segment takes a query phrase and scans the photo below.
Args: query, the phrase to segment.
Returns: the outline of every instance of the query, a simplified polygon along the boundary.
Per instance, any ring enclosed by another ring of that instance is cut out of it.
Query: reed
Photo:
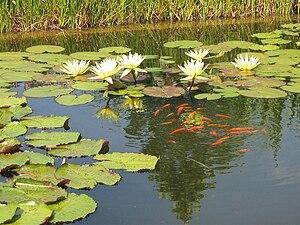
[[[287,16],[293,14],[299,14],[300,1],[296,0],[196,0],[166,0],[162,1],[144,0],[73,0],[1,0],[0,7],[0,32],[7,32],[12,31],[21,32],[35,30],[59,29],[74,28],[79,29],[91,27],[98,27],[119,24],[128,24],[152,22],[167,21],[192,21],[215,18],[233,18],[251,16],[256,17],[279,16]]]

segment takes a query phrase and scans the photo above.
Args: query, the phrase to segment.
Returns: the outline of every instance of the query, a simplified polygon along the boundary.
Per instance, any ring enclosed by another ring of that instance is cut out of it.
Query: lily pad
[[[50,165],[54,165],[54,158],[50,157],[52,156],[47,156],[47,155],[35,152],[29,151],[25,151],[24,154],[26,154],[29,159],[30,163],[33,164],[41,164]]]
[[[35,53],[57,53],[61,52],[65,50],[66,49],[60,46],[50,45],[35,45],[37,46],[33,46],[26,49],[26,52]]]
[[[186,92],[185,91],[183,88],[179,87],[168,86],[164,86],[162,87],[146,87],[143,91],[144,94],[150,96],[158,97],[162,98],[166,98],[177,97],[182,95]]]
[[[83,104],[85,104],[93,101],[95,97],[93,95],[87,94],[78,95],[74,95],[68,94],[70,95],[64,95],[56,97],[55,100],[58,104],[70,106],[78,105]]]
[[[28,57],[29,60],[37,62],[47,63],[51,65],[60,65],[70,59],[71,58],[67,55],[59,54],[51,54],[47,53],[45,54],[30,54]]]
[[[59,74],[41,74],[43,75],[39,75],[32,77],[32,80],[37,82],[46,83],[50,83],[65,82],[69,81],[68,76],[63,75]]]
[[[76,132],[47,132],[44,131],[40,132],[34,133],[24,136],[27,141],[27,145],[37,147],[45,147],[50,148],[53,146],[72,143],[77,142],[80,136],[80,133]]]
[[[256,37],[260,39],[276,39],[281,37],[281,36],[280,34],[276,34],[276,33],[271,32],[269,33],[260,33],[252,34],[251,37]]]
[[[12,121],[13,113],[12,113],[8,110],[6,108],[2,108],[0,111],[0,128],[1,128],[5,125],[11,122]]]
[[[95,187],[97,183],[101,183],[107,185],[113,185],[120,181],[121,177],[119,174],[110,171],[102,166],[93,165],[86,165],[68,164],[64,164],[57,168],[56,174],[55,174],[57,178],[62,179],[67,179],[71,181],[66,185],[73,188],[78,189],[89,189]]]
[[[296,93],[300,93],[300,82],[298,83],[289,83],[289,85],[283,86],[280,88],[286,91]]]
[[[57,96],[71,93],[74,90],[71,88],[65,88],[61,86],[44,86],[40,87],[34,87],[27,90],[23,92],[24,95],[28,97],[36,97],[40,98],[45,97],[55,97]]]
[[[164,43],[164,47],[171,48],[180,48],[182,49],[195,48],[199,47],[203,45],[203,43],[195,40],[183,40],[179,41],[172,41]]]
[[[98,49],[98,51],[102,53],[117,54],[122,54],[127,53],[131,51],[131,48],[129,48],[121,46],[113,46],[109,47],[106,47]]]
[[[20,152],[13,154],[0,154],[0,172],[2,172],[5,170],[22,166],[23,165],[29,160],[27,156],[24,154]],[[1,201],[3,200],[0,197]],[[0,192],[1,194],[1,190],[0,188]]]
[[[4,205],[0,204],[0,212],[1,210],[0,219],[0,224],[5,224],[5,222],[7,222],[12,219],[15,214],[15,213],[17,209],[17,204],[15,203],[9,203],[11,204]]]
[[[24,106],[24,107],[20,105],[14,105],[10,107],[9,108],[8,110],[13,114],[13,118],[14,120],[18,120],[23,117],[31,113],[32,113],[32,109],[28,106]]]
[[[249,76],[255,74],[255,71],[244,71],[234,68],[227,68],[225,69],[221,69],[218,74],[218,76],[223,77],[234,77]]]
[[[252,77],[245,77],[244,79],[238,80],[234,82],[234,86],[246,86],[251,87],[249,86],[262,87],[278,87],[286,84],[285,83],[285,82],[277,79],[271,78],[256,77],[250,76]]]
[[[159,158],[154,156],[142,154],[140,153],[124,153],[114,152],[116,153],[108,154],[100,154],[95,156],[94,159],[103,161],[96,164],[101,165],[105,167],[105,168],[114,169],[120,169],[125,170],[129,172],[135,172],[141,170],[151,170],[155,169],[156,163],[158,162]]]
[[[21,82],[32,81],[32,79],[34,76],[41,75],[40,73],[32,72],[25,72],[9,71],[11,70],[7,71],[7,72],[0,75],[3,79],[14,82]]]
[[[216,100],[222,98],[222,95],[220,94],[216,94],[205,93],[201,94],[198,94],[194,96],[196,99],[200,100],[204,99],[211,100]]]
[[[49,128],[57,128],[64,127],[64,126],[69,119],[69,117],[67,116],[32,116],[30,117],[25,117],[21,119],[22,123],[27,127],[32,128],[42,128],[40,129]]]
[[[88,90],[92,91],[94,90],[98,90],[102,91],[107,89],[108,84],[105,82],[82,82],[78,81],[71,85],[72,88],[80,90],[88,91]]]
[[[25,125],[21,123],[15,121],[8,124],[1,129],[0,130],[0,141],[1,141],[6,138],[10,138],[19,136],[25,134],[27,131],[27,129]]]
[[[225,42],[219,43],[223,45],[230,46],[228,47],[235,49],[233,48],[248,49],[251,45],[255,44],[253,42],[243,41],[227,41]]]
[[[93,140],[83,139],[76,143],[65,145],[63,145],[55,147],[48,151],[48,154],[51,155],[58,157],[75,157],[90,156],[98,154],[101,150],[105,142],[104,140]]]
[[[270,57],[275,56],[286,56],[292,58],[296,57],[295,58],[300,56],[300,50],[298,49],[278,49],[280,50],[270,51],[266,52],[265,55]]]
[[[29,55],[28,53],[24,52],[0,52],[0,60],[5,61],[11,61],[22,60]]]
[[[29,179],[25,179],[21,178],[16,181],[13,187],[5,186],[0,188],[0,197],[1,201],[8,203],[15,202],[22,203],[29,201],[33,201],[41,203],[45,203],[48,204],[53,203],[59,200],[67,199],[67,192],[64,190],[47,182],[42,182]]]
[[[258,72],[264,73],[268,73],[275,72],[273,73],[286,72],[291,71],[294,67],[288,65],[280,64],[273,64],[271,65],[258,65],[260,66],[255,69]]]
[[[79,219],[84,218],[89,214],[94,212],[95,211],[97,207],[97,203],[90,197],[84,194],[78,195],[72,193],[68,195],[68,198],[58,203],[49,205],[49,208],[53,210],[54,212],[54,217],[49,221],[52,223],[72,222]]]
[[[1,97],[0,100],[0,108],[13,106],[14,105],[22,105],[27,103],[27,101],[25,97],[18,98],[14,97]]]
[[[20,146],[21,148],[21,144],[19,140],[15,138],[8,138],[4,139],[4,140],[0,142],[0,154],[3,153],[7,153],[15,150],[19,148]]]
[[[239,93],[244,96],[248,97],[257,98],[281,98],[286,96],[288,94],[285,92],[274,88],[264,87],[252,87],[248,90],[240,90]]]
[[[105,58],[111,56],[111,54],[107,52],[77,52],[70,54],[70,57],[80,60],[84,60],[89,61],[94,60],[92,61],[102,60],[100,59]]]
[[[291,40],[286,40],[281,38],[277,38],[275,39],[267,39],[261,40],[262,44],[270,45],[274,45],[279,44],[277,45],[287,44],[291,43]]]
[[[279,48],[279,46],[275,45],[264,45],[252,44],[254,45],[250,45],[249,48],[250,49],[256,51],[269,51],[278,50]]]

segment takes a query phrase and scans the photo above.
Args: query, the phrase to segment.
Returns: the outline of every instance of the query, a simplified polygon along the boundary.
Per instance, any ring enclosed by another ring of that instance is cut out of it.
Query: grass
[[[1,0],[0,7],[0,32],[21,32],[34,30],[61,29],[72,28],[79,29],[91,27],[96,27],[119,24],[127,24],[166,21],[191,21],[215,18],[231,18],[251,16],[254,17],[263,17],[280,15],[285,16],[293,14],[299,14],[300,4],[299,0],[170,0],[164,1],[142,0],[83,0],[79,1],[63,0]]]

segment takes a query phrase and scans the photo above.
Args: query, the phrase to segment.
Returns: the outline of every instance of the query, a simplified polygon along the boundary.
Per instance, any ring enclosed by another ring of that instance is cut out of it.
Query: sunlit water
[[[285,99],[254,99],[242,97],[209,101],[191,101],[188,96],[168,99],[145,97],[143,101],[144,106],[143,110],[130,110],[122,108],[122,98],[111,99],[110,106],[119,115],[120,120],[114,122],[96,117],[95,113],[106,105],[106,100],[98,92],[88,92],[97,96],[95,101],[85,105],[69,107],[56,104],[53,98],[28,98],[28,105],[34,109],[34,115],[67,115],[71,118],[69,122],[70,131],[79,131],[84,138],[110,140],[110,152],[140,152],[160,156],[160,160],[155,171],[140,173],[130,173],[120,172],[123,178],[116,186],[99,186],[89,191],[73,191],[77,193],[85,193],[94,198],[99,205],[97,211],[86,219],[76,222],[76,224],[135,225],[161,224],[166,225],[187,224],[220,225],[272,225],[300,225],[300,147],[300,99],[298,94],[289,94]],[[140,53],[157,54],[163,51],[158,46],[171,39],[170,35],[178,35],[178,39],[196,38],[209,44],[232,39],[248,40],[247,33],[264,32],[274,30],[280,23],[270,22],[263,23],[251,23],[239,25],[223,25],[223,29],[219,30],[215,27],[210,31],[216,35],[209,34],[210,28],[192,27],[162,30],[128,31],[105,34],[76,35],[45,38],[32,38],[25,40],[7,41],[2,50],[23,50],[27,47],[36,44],[56,44],[67,47],[67,51],[72,52],[79,50],[95,50],[106,45],[125,45]],[[249,134],[244,134],[233,136],[219,145],[209,146],[217,139],[225,135],[224,129],[211,127],[208,131],[185,132],[168,135],[171,131],[180,128],[180,122],[164,125],[160,124],[166,120],[166,115],[172,112],[176,114],[178,105],[187,103],[195,108],[206,108],[200,112],[219,124],[226,124],[230,127],[252,127],[260,132]],[[224,114],[233,117],[228,119],[217,117],[216,114]],[[209,131],[217,131],[220,137],[210,136]],[[88,159],[73,159],[81,163],[92,162]],[[22,83],[16,90],[22,92],[25,87]],[[153,113],[156,109],[162,110],[156,117]],[[170,107],[161,109],[160,107],[170,102]],[[240,153],[240,149],[251,149],[246,153]],[[106,41],[103,46],[99,40]],[[199,162],[206,166],[201,166]]]

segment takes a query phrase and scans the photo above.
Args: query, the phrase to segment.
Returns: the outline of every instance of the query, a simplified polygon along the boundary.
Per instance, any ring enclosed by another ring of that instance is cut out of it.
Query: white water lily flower
[[[204,56],[207,56],[210,50],[208,49],[200,49],[199,51],[195,50],[194,51],[192,50],[188,52],[185,52],[186,55],[189,56],[194,59],[197,60],[201,61],[202,60],[206,57]]]
[[[182,79],[183,80],[196,80],[203,81],[210,80],[210,79],[206,77],[200,76],[205,70],[208,66],[207,64],[204,68],[204,63],[201,61],[191,59],[190,61],[185,61],[184,63],[184,67],[182,66],[177,66],[188,76]]]
[[[134,54],[133,55],[130,51],[129,55],[125,55],[124,53],[121,57],[118,57],[118,61],[121,69],[125,69],[121,76],[121,78],[125,76],[131,72],[131,71],[140,72],[146,72],[148,71],[138,68],[138,67],[142,62],[145,58],[146,57],[136,53]]]
[[[71,76],[75,76],[84,74],[88,69],[89,65],[89,61],[81,60],[80,61],[75,59],[73,59],[73,61],[68,60],[66,63],[61,66],[60,70],[65,73],[69,74]]]
[[[243,71],[249,71],[251,70],[260,64],[259,62],[259,58],[257,58],[253,56],[249,57],[251,58],[249,60],[248,54],[245,54],[245,58],[241,55],[235,58],[235,62],[231,62],[234,66]]]
[[[113,84],[113,81],[112,76],[116,74],[121,68],[118,65],[118,64],[117,60],[109,58],[106,58],[108,59],[104,59],[99,65],[96,61],[96,66],[91,66],[91,71],[98,75],[97,76],[89,78],[90,79],[103,79],[107,81],[108,83]]]

